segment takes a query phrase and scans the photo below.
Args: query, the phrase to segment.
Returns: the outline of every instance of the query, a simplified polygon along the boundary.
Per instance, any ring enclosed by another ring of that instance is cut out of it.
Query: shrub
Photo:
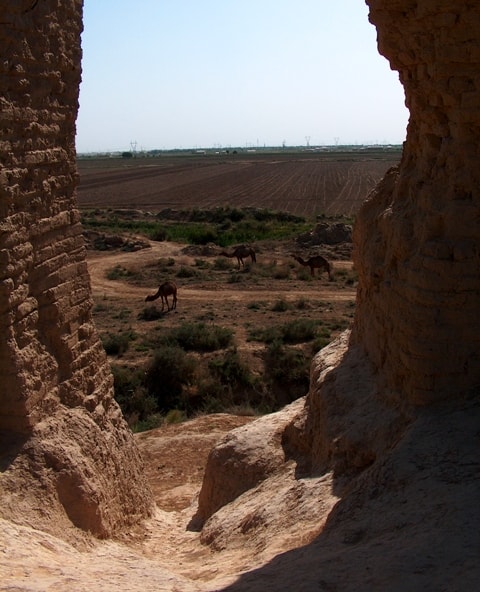
[[[175,265],[175,261],[174,258],[170,257],[167,258],[163,257],[159,259],[158,264],[157,264],[160,269],[160,270],[164,270],[169,267],[173,267]]]
[[[306,281],[309,282],[313,280],[310,270],[304,267],[297,269],[297,279],[302,281]]]
[[[271,343],[275,341],[282,341],[282,335],[281,330],[279,326],[272,326],[264,329],[259,327],[255,327],[249,330],[247,341],[257,341],[267,343]]]
[[[176,277],[181,278],[190,278],[198,276],[198,272],[194,269],[190,267],[183,266],[182,265],[176,274]]]
[[[128,350],[130,341],[136,338],[135,334],[131,331],[114,334],[110,333],[102,335],[101,338],[102,343],[107,355],[115,355],[120,356]]]
[[[265,303],[263,302],[255,302],[255,301],[247,304],[247,309],[252,310],[260,310],[260,309],[265,307]]]
[[[297,319],[287,324],[282,327],[282,333],[283,341],[290,344],[301,343],[313,340],[315,338],[317,330],[317,323],[309,319]]]
[[[172,424],[181,423],[187,419],[187,418],[184,411],[179,409],[171,409],[166,415],[164,420],[166,424]]]
[[[229,270],[231,267],[231,262],[228,258],[221,256],[222,257],[217,257],[214,262],[214,269],[217,270],[222,271]]]
[[[195,261],[195,266],[200,269],[209,269],[211,264],[203,259],[200,259],[196,258]]]
[[[289,303],[286,300],[282,298],[278,300],[272,305],[272,306],[271,310],[275,312],[286,312],[290,307]]]
[[[309,379],[310,359],[306,357],[302,351],[289,347],[284,346],[280,341],[273,341],[267,348],[265,363],[266,370],[275,382],[283,386],[287,385],[295,387],[303,394],[308,390],[309,384]]]
[[[203,225],[192,225],[187,227],[186,232],[189,244],[197,244],[205,245],[209,243],[216,243],[218,240],[218,235],[215,229],[207,227]]]
[[[253,379],[249,367],[242,362],[236,349],[232,349],[227,351],[222,358],[213,359],[209,362],[208,366],[212,374],[221,384],[229,386],[233,388],[246,387],[251,387],[253,383]]]
[[[309,302],[305,298],[301,297],[303,298],[299,298],[296,303],[296,308],[299,310],[304,310],[310,308]]]
[[[162,242],[167,240],[168,234],[166,229],[162,227],[156,227],[148,233],[150,239],[157,242]]]
[[[182,395],[185,386],[191,383],[194,373],[196,364],[195,360],[186,354],[184,350],[179,347],[171,346],[167,345],[156,349],[153,360],[148,364],[145,376],[145,386],[149,395],[155,398],[160,409],[166,411],[175,408],[185,409],[188,403]]]
[[[150,415],[144,419],[136,421],[131,424],[131,429],[133,433],[138,433],[154,429],[160,427],[164,423],[164,419],[162,415],[158,413]]]
[[[324,328],[319,332],[318,332],[312,344],[312,352],[315,353],[319,351],[324,347],[330,343],[331,339],[331,335],[329,329]]]
[[[114,396],[128,422],[131,423],[132,418],[136,421],[141,420],[143,421],[158,410],[157,403],[155,399],[147,394],[143,385],[144,375],[142,370],[125,366],[112,365],[112,372],[114,380]]]
[[[198,394],[201,401],[201,412],[208,414],[225,412],[225,407],[233,403],[225,392],[225,387],[224,387],[216,381],[211,378],[208,380],[202,381],[198,386]]]
[[[243,276],[241,274],[234,272],[232,274],[231,272],[227,280],[227,283],[231,284],[238,283],[242,283],[244,280]]]
[[[139,314],[138,318],[142,320],[148,321],[152,321],[160,318],[165,315],[161,310],[154,306],[145,307]]]
[[[298,319],[284,325],[279,325],[268,327],[264,329],[256,327],[249,331],[248,340],[260,341],[265,343],[270,344],[276,341],[292,344],[310,341],[316,337],[317,331],[317,322],[309,319]]]
[[[132,315],[131,311],[127,309],[121,309],[118,313],[111,315],[111,318],[116,319],[122,320],[127,319]]]
[[[183,323],[177,328],[172,329],[167,338],[169,341],[173,341],[179,346],[188,351],[211,352],[228,347],[233,341],[233,334],[232,330],[212,324],[206,324],[202,322],[196,323],[188,323]]]
[[[117,280],[125,278],[134,274],[123,267],[119,265],[117,265],[112,269],[108,270],[106,274],[107,279],[112,280]]]

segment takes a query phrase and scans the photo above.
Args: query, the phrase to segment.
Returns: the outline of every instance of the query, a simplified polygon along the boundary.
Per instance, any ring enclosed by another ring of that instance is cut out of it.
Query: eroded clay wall
[[[379,50],[399,73],[410,114],[407,137],[399,170],[392,171],[376,189],[359,214],[355,232],[355,264],[360,274],[354,340],[364,346],[387,388],[417,405],[466,392],[480,384],[480,166],[480,4],[475,1],[452,2],[448,0],[368,0],[371,21],[377,26]]]
[[[70,383],[77,381],[80,374],[86,375],[92,358],[98,359],[99,384],[90,381],[88,394],[108,392],[109,374],[91,323],[89,289],[84,248],[74,197],[76,177],[74,139],[81,57],[78,39],[81,28],[81,2],[73,3],[19,1],[7,3],[6,13],[2,2],[0,81],[1,97],[1,149],[0,196],[1,234],[0,238],[1,274],[0,308],[1,312],[0,353],[2,396],[0,411],[0,427],[22,431],[36,423],[45,411],[45,406],[73,397]]]
[[[0,17],[0,322],[0,431],[6,444],[15,443],[0,485],[11,492],[1,510],[10,516],[30,515],[29,508],[36,503],[40,516],[49,507],[65,513],[65,521],[103,536],[109,534],[136,516],[145,515],[151,506],[150,493],[141,472],[141,463],[131,435],[113,398],[113,381],[104,351],[92,321],[92,304],[86,256],[75,198],[77,179],[74,144],[81,66],[82,0],[12,0],[2,2]],[[37,489],[42,501],[34,500]]]

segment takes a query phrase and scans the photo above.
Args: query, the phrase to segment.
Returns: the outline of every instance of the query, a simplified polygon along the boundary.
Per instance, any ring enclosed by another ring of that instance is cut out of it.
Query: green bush
[[[200,406],[202,413],[208,414],[225,412],[225,408],[231,404],[232,402],[228,392],[226,390],[220,383],[212,378],[201,381],[198,386],[198,392],[199,400],[201,401]]]
[[[227,280],[227,283],[230,284],[242,283],[244,280],[243,276],[240,274],[235,272],[231,272]]]
[[[167,345],[156,349],[153,360],[147,365],[144,382],[147,393],[155,399],[160,410],[167,412],[171,409],[175,408],[184,409],[188,408],[188,402],[184,396],[184,387],[191,383],[195,372],[196,361],[183,350],[179,347],[171,346]]]
[[[195,266],[200,269],[208,269],[210,268],[210,264],[209,262],[204,260],[205,259],[200,259],[196,258],[195,261]]]
[[[95,210],[82,215],[82,223],[85,227],[108,233],[121,234],[126,231],[158,241],[169,240],[193,244],[205,244],[213,242],[223,247],[235,244],[260,240],[272,240],[295,237],[311,229],[311,223],[302,218],[283,212],[277,212],[266,209],[246,208],[241,209],[228,207],[221,208],[172,211],[164,210],[157,215],[156,220],[121,219],[108,210]]]
[[[196,277],[199,275],[198,271],[190,267],[184,266],[182,265],[176,274],[176,277],[181,278],[191,278]]]
[[[310,358],[307,358],[302,351],[289,347],[284,346],[280,341],[275,341],[267,347],[265,362],[266,371],[273,381],[283,386],[288,385],[291,389],[295,387],[295,393],[303,394],[307,392],[309,385]]]
[[[255,341],[262,342],[267,344],[276,341],[282,341],[282,332],[280,326],[274,326],[268,327],[264,329],[257,326],[253,328],[249,329],[247,340],[250,341]]]
[[[102,335],[101,338],[102,343],[107,355],[115,355],[120,356],[128,350],[130,342],[136,338],[135,334],[130,331],[122,332],[115,334],[110,333]]]
[[[214,262],[214,269],[220,271],[225,271],[231,269],[232,264],[229,258],[221,256],[222,257],[217,257]]]
[[[145,307],[139,314],[138,317],[140,320],[150,321],[156,320],[164,316],[164,312],[160,310],[162,309],[152,306]]]
[[[114,380],[114,396],[129,424],[133,417],[134,423],[145,420],[150,416],[158,411],[157,401],[146,393],[143,383],[144,377],[144,373],[141,369],[122,366],[112,365],[112,372]]]
[[[190,244],[205,245],[209,243],[216,243],[218,240],[218,233],[214,228],[204,227],[204,225],[197,225],[199,226],[192,225],[186,229],[187,238]]]
[[[163,257],[158,260],[157,266],[161,271],[165,270],[169,267],[173,267],[175,265],[175,261],[174,258],[170,257],[167,258]]]
[[[185,350],[189,351],[210,352],[225,348],[232,344],[233,340],[233,330],[212,324],[206,324],[202,322],[194,323],[185,322],[178,327],[171,330],[166,339],[171,342],[173,342]]]
[[[164,417],[158,413],[150,415],[144,419],[136,421],[131,424],[131,429],[134,433],[138,433],[154,429],[160,427],[164,422]]]
[[[299,310],[305,310],[309,308],[310,308],[309,302],[305,298],[301,297],[303,298],[299,298],[296,303],[296,308]]]
[[[133,273],[129,271],[125,268],[119,265],[117,265],[112,269],[108,270],[106,274],[107,279],[112,280],[116,280],[123,279],[129,277],[133,275]]]
[[[315,321],[308,319],[297,319],[287,324],[282,327],[282,333],[283,341],[290,344],[301,343],[313,340],[315,338],[317,331],[317,324]]]
[[[331,339],[331,334],[329,330],[324,328],[318,332],[315,338],[312,343],[312,352],[315,353],[319,351],[324,347],[330,343]]]
[[[241,387],[251,387],[253,384],[253,377],[247,365],[242,362],[236,349],[232,349],[227,351],[223,357],[210,360],[208,366],[212,374],[221,384],[226,385],[234,389]]]
[[[172,410],[168,411],[166,415],[164,420],[166,424],[174,424],[181,423],[187,419],[186,415],[184,410],[176,409],[170,409]]]
[[[155,228],[151,230],[148,234],[149,238],[154,241],[158,242],[162,242],[167,240],[168,237],[168,233],[165,227],[155,227]]]
[[[272,305],[272,306],[271,310],[275,312],[286,312],[290,307],[289,303],[286,300],[282,298],[278,300]]]
[[[313,340],[317,334],[317,322],[309,319],[298,319],[283,325],[275,325],[264,329],[257,327],[249,329],[248,340],[258,341],[270,344],[276,341],[290,344],[303,343]]]

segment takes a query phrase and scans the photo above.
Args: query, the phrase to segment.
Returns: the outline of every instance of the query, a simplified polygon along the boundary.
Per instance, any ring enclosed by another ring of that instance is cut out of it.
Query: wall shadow
[[[30,436],[27,434],[21,434],[5,430],[0,430],[0,472],[4,472],[9,468],[20,453]]]
[[[480,415],[480,396],[475,392],[471,398],[439,405],[420,411],[417,419],[409,426],[396,446],[355,479],[350,489],[331,511],[324,529],[310,544],[278,555],[266,565],[241,575],[236,582],[222,589],[223,592],[281,591],[308,592],[367,592],[379,591],[398,592],[413,591],[432,592],[476,589],[480,571],[478,560],[480,549],[480,531],[474,526],[480,524],[480,458],[478,454]]]

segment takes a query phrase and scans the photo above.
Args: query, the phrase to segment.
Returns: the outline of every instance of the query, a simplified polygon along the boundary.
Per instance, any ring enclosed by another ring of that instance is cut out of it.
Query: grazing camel
[[[172,301],[172,310],[176,308],[177,300],[177,287],[175,283],[170,281],[166,281],[160,285],[157,292],[152,295],[148,295],[145,299],[146,302],[155,300],[160,297],[162,304],[162,312],[164,309],[164,304],[166,303],[168,312],[170,309],[167,296],[171,295],[173,296]]]
[[[225,251],[220,252],[219,255],[225,256],[230,258],[237,257],[238,265],[238,270],[242,265],[244,268],[244,259],[251,257],[252,262],[256,262],[256,255],[254,250],[252,247],[245,245],[241,245],[236,247],[232,253],[228,253]]]
[[[305,261],[301,257],[296,255],[292,255],[295,260],[303,266],[310,267],[311,275],[314,276],[314,270],[318,269],[320,274],[323,270],[327,272],[330,280],[333,280],[332,274],[332,270],[331,265],[324,257],[319,255],[310,257],[309,259]]]

